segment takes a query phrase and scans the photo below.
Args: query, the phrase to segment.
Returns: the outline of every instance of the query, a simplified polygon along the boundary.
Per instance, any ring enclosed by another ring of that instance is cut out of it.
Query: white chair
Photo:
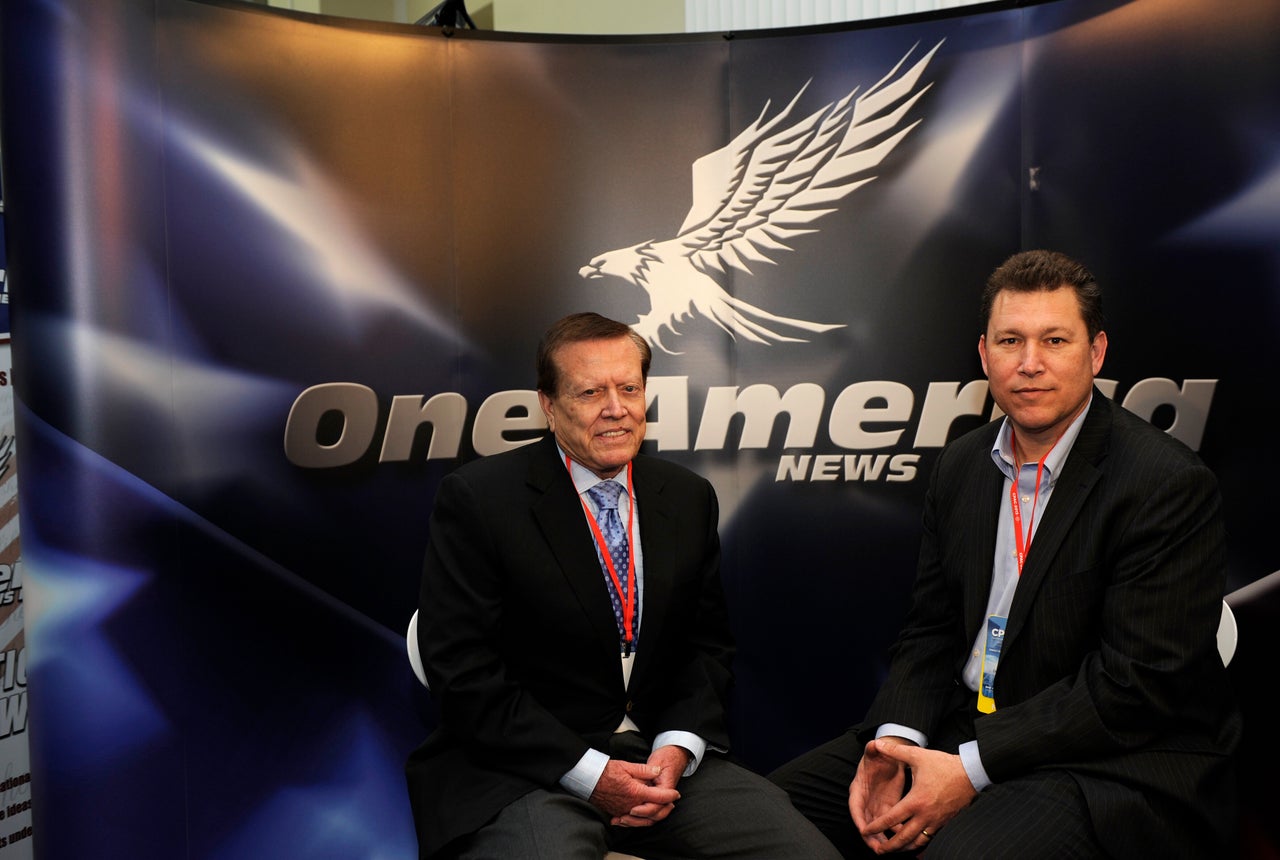
[[[1238,630],[1234,613],[1224,599],[1220,621],[1216,636],[1217,647],[1224,666],[1229,665],[1235,653],[1238,640]]]
[[[421,684],[429,690],[430,686],[425,674],[418,645],[418,613],[415,609],[408,624],[406,635],[406,645],[409,663],[414,674]]]
[[[430,690],[430,686],[425,674],[418,645],[418,614],[416,609],[411,617],[407,627],[406,636],[406,648],[410,666],[415,676],[423,686]],[[611,851],[605,854],[603,860],[642,860],[642,858]]]
[[[1224,666],[1229,665],[1235,653],[1238,642],[1238,628],[1234,614],[1229,604],[1223,599],[1220,622],[1216,635],[1216,644]],[[417,625],[418,615],[416,609],[409,622],[406,637],[406,647],[410,665],[417,679],[429,690],[429,686],[418,649],[417,638]]]

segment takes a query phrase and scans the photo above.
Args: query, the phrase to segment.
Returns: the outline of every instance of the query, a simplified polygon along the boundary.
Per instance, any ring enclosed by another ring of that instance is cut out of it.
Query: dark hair
[[[647,381],[652,355],[651,348],[645,339],[626,324],[602,316],[593,312],[583,312],[567,316],[554,323],[544,334],[539,344],[536,359],[537,389],[549,396],[555,396],[559,380],[559,369],[555,361],[555,354],[562,347],[569,344],[597,340],[612,340],[627,336],[637,347],[641,362],[642,379]]]
[[[1067,286],[1074,291],[1091,341],[1104,329],[1101,289],[1090,271],[1082,264],[1061,253],[1044,250],[1030,250],[1014,254],[994,270],[988,279],[981,300],[981,324],[984,332],[989,323],[996,296],[1003,291],[1024,292],[1053,291]]]

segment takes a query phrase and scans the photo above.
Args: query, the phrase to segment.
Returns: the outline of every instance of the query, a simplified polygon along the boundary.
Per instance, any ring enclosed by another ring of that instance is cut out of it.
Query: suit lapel
[[[633,676],[637,685],[642,680],[648,664],[644,656],[655,652],[656,648],[644,646],[646,642],[656,644],[660,639],[673,589],[673,572],[677,569],[676,548],[668,538],[673,532],[672,525],[677,515],[663,492],[665,482],[646,468],[644,459],[637,457],[633,474],[641,525],[640,537],[643,554],[642,618],[639,636],[640,642]]]
[[[1031,606],[1054,560],[1058,558],[1062,544],[1101,475],[1100,464],[1105,455],[1111,426],[1111,404],[1095,387],[1091,405],[1054,488],[1040,525],[1036,530],[1011,607],[1005,646],[1014,640],[1029,615]]]
[[[985,626],[986,609],[991,589],[992,569],[998,525],[998,518],[1005,509],[1003,505],[1003,475],[989,459],[981,463],[975,475],[975,487],[963,493],[963,497],[972,501],[972,540],[967,541],[970,557],[965,569],[971,579],[963,590],[964,600],[964,616],[967,641],[972,642],[979,629]],[[984,449],[989,452],[994,440],[994,434]]]
[[[536,450],[530,461],[528,483],[539,496],[532,507],[532,512],[568,584],[602,643],[616,652],[618,645],[617,625],[593,540],[568,471],[560,458],[552,436],[548,434],[538,445],[541,450]]]

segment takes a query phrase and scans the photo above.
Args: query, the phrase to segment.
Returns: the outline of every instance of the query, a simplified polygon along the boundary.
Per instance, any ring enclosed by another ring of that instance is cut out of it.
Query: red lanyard
[[[1020,467],[1015,474],[1010,491],[1011,506],[1015,535],[1017,569],[1020,577],[1031,540],[1037,503],[1045,461],[1054,446],[1053,446],[1038,460],[1035,489],[1032,504],[1031,516],[1024,539],[1022,524],[1022,518],[1018,495],[1018,489],[1020,474]],[[1016,435],[1011,427],[1011,445],[1016,454]]]
[[[616,592],[619,596],[622,607],[625,645],[627,654],[631,652],[635,637],[633,632],[636,597],[634,535],[633,529],[635,505],[630,502],[632,479],[632,462],[627,464],[627,476],[626,489],[629,498],[627,532],[628,543],[627,588],[624,589],[616,570],[605,539],[595,516],[580,494],[579,499],[588,518],[589,524]],[[571,460],[566,453],[565,461],[572,479]]]

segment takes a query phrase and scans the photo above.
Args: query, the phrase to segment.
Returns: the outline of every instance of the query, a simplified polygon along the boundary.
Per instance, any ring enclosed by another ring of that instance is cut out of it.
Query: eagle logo
[[[924,70],[941,45],[941,41],[903,73],[899,73],[916,49],[914,45],[882,79],[860,96],[857,90],[793,123],[790,114],[808,86],[807,82],[784,109],[766,123],[769,101],[754,122],[722,148],[696,160],[692,168],[692,205],[676,236],[664,241],[651,240],[600,254],[578,272],[585,279],[619,278],[646,291],[651,307],[632,327],[652,345],[672,353],[661,341],[663,327],[678,337],[677,323],[702,315],[731,335],[762,344],[807,341],[800,333],[819,333],[842,327],[779,316],[729,294],[716,279],[731,267],[751,275],[750,263],[774,263],[773,255],[790,250],[789,239],[816,231],[812,224],[833,210],[841,199],[876,176],[868,175],[921,120],[904,125],[905,118],[930,85],[918,86]]]

